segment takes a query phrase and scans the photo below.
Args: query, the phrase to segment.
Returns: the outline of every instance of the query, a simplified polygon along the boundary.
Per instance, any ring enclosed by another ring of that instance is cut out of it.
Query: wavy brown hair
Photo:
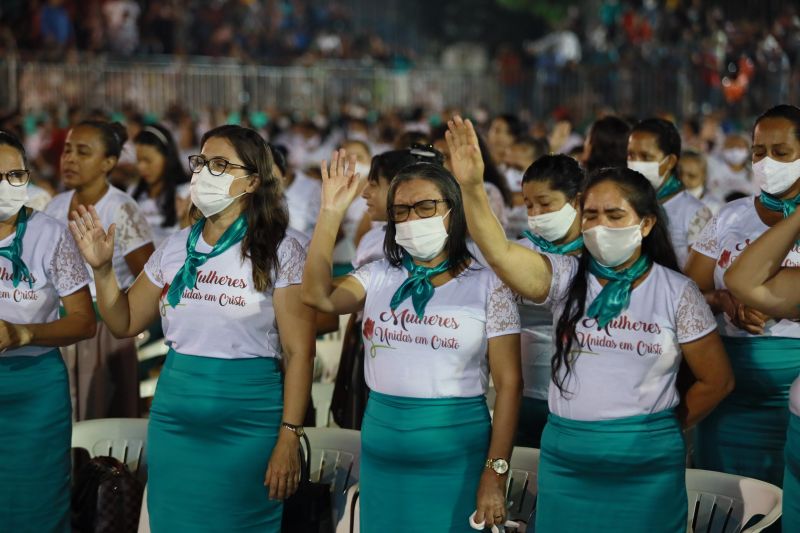
[[[244,165],[260,178],[259,186],[253,193],[246,196],[246,204],[244,210],[248,226],[247,232],[242,242],[242,255],[251,260],[255,288],[259,291],[266,291],[273,287],[274,276],[279,268],[278,247],[285,236],[289,220],[288,212],[284,203],[279,181],[273,174],[273,160],[271,151],[265,140],[254,130],[234,125],[225,125],[212,129],[204,134],[201,141],[201,148],[210,138],[223,138],[231,144]]]

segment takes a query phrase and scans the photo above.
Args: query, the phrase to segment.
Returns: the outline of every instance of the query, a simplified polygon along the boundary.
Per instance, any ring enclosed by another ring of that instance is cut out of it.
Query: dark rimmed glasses
[[[441,200],[428,199],[417,202],[412,205],[395,204],[389,207],[389,214],[393,222],[403,222],[407,220],[412,209],[419,218],[429,218],[434,216],[437,211],[437,205],[440,203],[449,203],[448,200],[441,199]]]
[[[0,172],[0,182],[4,179],[9,182],[10,185],[17,187],[23,186],[27,184],[29,180],[30,176],[30,171],[23,169],[17,169],[15,170],[11,170],[5,173]]]
[[[193,155],[188,157],[190,169],[192,173],[199,173],[203,167],[207,166],[211,174],[215,176],[219,176],[225,173],[230,168],[240,168],[251,172],[255,172],[255,170],[249,167],[233,163],[221,157],[216,157],[208,159],[201,155]]]

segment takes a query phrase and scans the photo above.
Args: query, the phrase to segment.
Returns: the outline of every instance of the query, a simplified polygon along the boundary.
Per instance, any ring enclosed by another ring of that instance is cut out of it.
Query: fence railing
[[[703,87],[690,71],[643,67],[632,69],[581,66],[576,68],[527,71],[515,85],[503,84],[496,74],[429,68],[420,68],[399,72],[380,67],[367,67],[324,64],[310,67],[273,67],[171,62],[167,63],[117,63],[96,61],[71,64],[18,61],[8,58],[0,62],[6,83],[0,82],[0,99],[24,111],[39,110],[52,105],[75,104],[91,108],[119,109],[123,104],[130,103],[145,111],[159,114],[176,102],[194,111],[211,107],[233,110],[246,105],[252,110],[287,109],[303,113],[332,109],[345,102],[356,103],[377,111],[423,105],[436,109],[451,107],[467,109],[482,105],[493,111],[528,109],[535,116],[545,116],[556,107],[565,106],[578,118],[593,117],[600,109],[611,108],[621,113],[641,116],[656,112],[668,112],[680,117],[697,112],[702,102],[709,102],[715,106],[725,105],[718,92]],[[743,105],[763,109],[775,100],[797,102],[800,97],[800,72],[790,72],[779,78],[770,76]]]

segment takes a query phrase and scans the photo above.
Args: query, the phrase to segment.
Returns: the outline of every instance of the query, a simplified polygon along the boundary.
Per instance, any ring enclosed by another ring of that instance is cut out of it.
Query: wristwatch
[[[503,475],[507,473],[509,469],[509,463],[505,459],[501,458],[490,458],[485,462],[485,467],[490,468],[498,475]]]
[[[305,434],[304,427],[301,425],[295,425],[285,422],[281,422],[281,427],[285,428],[293,432],[296,436],[301,437]]]

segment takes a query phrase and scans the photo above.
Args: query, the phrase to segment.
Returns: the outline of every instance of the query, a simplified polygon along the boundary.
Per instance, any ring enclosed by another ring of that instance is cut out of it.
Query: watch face
[[[506,473],[509,468],[508,462],[503,459],[497,459],[492,462],[492,468],[496,473],[501,475]]]
[[[298,428],[297,426],[296,432],[297,436],[301,437],[305,434],[304,427],[300,426]]]

